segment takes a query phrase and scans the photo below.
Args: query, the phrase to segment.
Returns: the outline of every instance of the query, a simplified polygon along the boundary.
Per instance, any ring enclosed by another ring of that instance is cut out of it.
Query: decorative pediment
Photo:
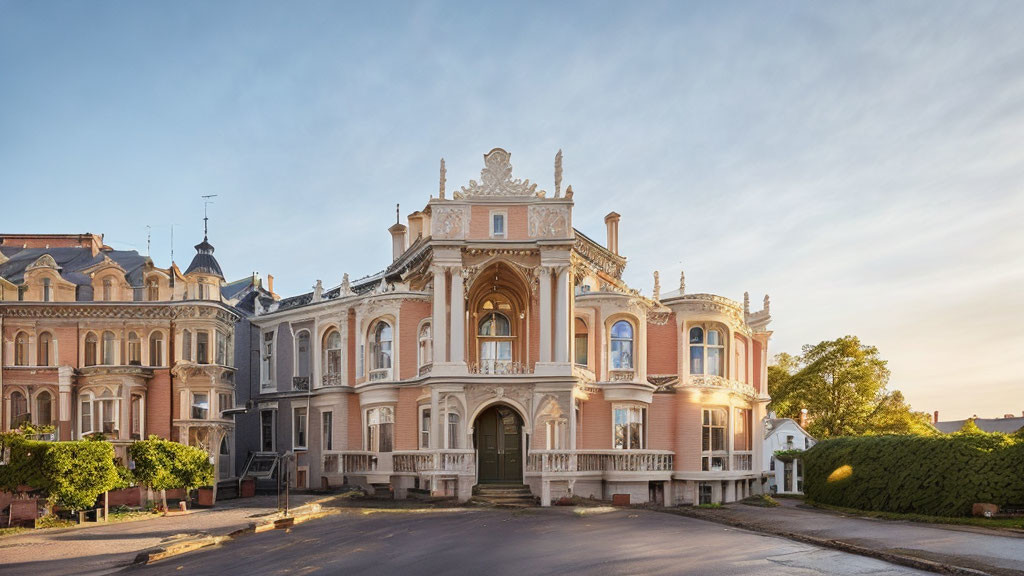
[[[119,270],[122,274],[126,273],[125,269],[119,264],[110,258],[110,257],[104,253],[103,260],[87,268],[83,272],[93,277],[98,272],[111,268]]]
[[[534,197],[543,198],[546,194],[544,190],[537,191],[537,183],[532,183],[528,180],[512,179],[512,166],[510,162],[510,153],[500,148],[496,148],[484,155],[485,165],[481,172],[481,183],[471,179],[468,187],[462,187],[460,191],[456,191],[453,195],[455,199],[462,199],[474,197]]]
[[[57,264],[52,256],[48,254],[45,254],[41,256],[34,262],[25,269],[28,271],[39,269],[47,269],[60,270],[61,268]]]

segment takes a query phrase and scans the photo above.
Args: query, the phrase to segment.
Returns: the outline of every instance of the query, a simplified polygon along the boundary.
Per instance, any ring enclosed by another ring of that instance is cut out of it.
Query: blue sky
[[[438,158],[447,158],[449,189],[478,177],[483,153],[498,145],[510,151],[516,174],[551,190],[553,154],[564,149],[565,179],[576,191],[575,226],[603,240],[603,216],[612,209],[622,214],[620,249],[629,258],[626,279],[649,294],[655,268],[669,290],[685,268],[689,290],[772,298],[774,351],[798,352],[801,345],[853,333],[881,349],[893,372],[892,382],[921,410],[941,410],[943,419],[1024,412],[1024,147],[1024,4],[985,2],[520,3],[38,2],[0,0],[0,221],[7,232],[98,232],[114,247],[146,250],[146,224],[153,226],[152,256],[167,266],[174,223],[176,260],[184,266],[202,235],[202,195],[213,194],[210,237],[228,277],[272,273],[284,295],[376,271],[388,263],[395,202],[405,214],[422,206],[437,189]]]

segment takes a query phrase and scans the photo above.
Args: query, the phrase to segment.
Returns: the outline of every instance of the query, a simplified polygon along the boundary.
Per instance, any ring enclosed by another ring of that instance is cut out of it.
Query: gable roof
[[[989,433],[997,432],[1007,434],[1012,434],[1024,428],[1024,417],[1015,417],[1013,418],[978,418],[974,419],[975,424],[983,431]],[[934,426],[941,432],[945,434],[951,434],[960,430],[968,420],[954,420],[956,421],[935,422]]]

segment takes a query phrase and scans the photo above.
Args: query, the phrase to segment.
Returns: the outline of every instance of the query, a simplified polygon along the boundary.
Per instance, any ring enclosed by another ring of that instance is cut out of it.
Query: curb
[[[168,558],[188,553],[192,551],[226,542],[245,534],[266,532],[277,529],[288,529],[296,525],[312,520],[324,517],[337,513],[336,511],[323,511],[318,500],[298,507],[292,510],[290,515],[286,517],[281,514],[275,514],[267,519],[249,524],[245,527],[237,529],[225,535],[214,536],[205,535],[189,538],[164,546],[140,552],[131,564],[137,565],[147,565]]]
[[[692,512],[685,510],[659,509],[660,512],[708,521],[754,532],[762,533],[808,544],[877,559],[894,564],[951,576],[983,576],[1024,574],[1024,572],[1008,569],[999,569],[995,572],[987,572],[980,570],[922,559],[915,557],[851,544],[837,540],[819,538],[803,534],[779,530],[735,520]]]

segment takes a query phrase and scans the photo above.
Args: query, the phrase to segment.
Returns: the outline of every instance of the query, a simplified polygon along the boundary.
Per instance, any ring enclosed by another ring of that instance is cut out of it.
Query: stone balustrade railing
[[[592,472],[668,472],[672,470],[674,453],[670,451],[650,450],[535,450],[529,453],[527,464],[527,472],[553,473]]]
[[[679,387],[717,388],[730,390],[751,398],[757,397],[757,393],[753,386],[749,384],[715,375],[688,375],[680,382]]]
[[[327,474],[356,474],[377,472],[381,467],[381,459],[390,458],[390,454],[365,451],[324,451],[322,455],[323,472]]]
[[[473,474],[475,470],[475,451],[471,449],[457,450],[439,450],[399,451],[387,453],[363,451],[332,451],[323,453],[323,472],[329,474],[400,473],[445,474]]]
[[[733,459],[732,470],[737,471],[749,471],[753,469],[753,453],[750,451],[738,451],[733,453]]]

